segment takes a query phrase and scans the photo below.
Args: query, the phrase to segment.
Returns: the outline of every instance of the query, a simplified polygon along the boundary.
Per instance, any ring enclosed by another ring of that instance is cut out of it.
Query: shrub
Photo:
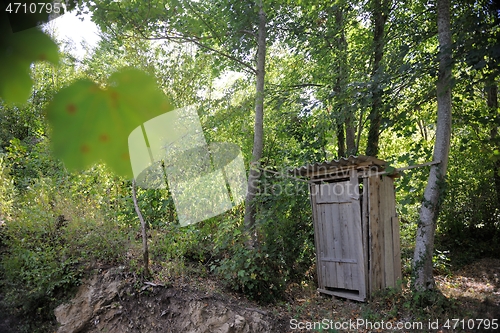
[[[217,260],[218,265],[212,265],[212,270],[216,272],[231,289],[245,293],[250,298],[263,303],[268,303],[280,298],[286,286],[286,280],[280,270],[280,265],[273,261],[269,254],[253,249],[247,249],[244,244],[239,244],[234,250],[230,256],[221,260]]]
[[[258,244],[256,249],[248,249],[245,245],[241,224],[233,223],[232,229],[223,223],[219,228],[219,232],[222,237],[218,237],[219,251],[219,259],[210,266],[226,283],[231,288],[245,293],[248,297],[263,303],[267,303],[281,299],[288,284],[293,282],[300,283],[313,277],[306,274],[314,263],[314,233],[307,187],[302,184],[298,184],[286,179],[271,179],[262,184],[263,191],[257,196],[255,203],[258,208],[257,218]]]
[[[7,167],[5,155],[0,154],[0,226],[4,220],[8,220],[9,215],[10,216],[13,203],[15,196],[16,191],[14,186],[14,182],[10,174],[10,169]],[[1,238],[0,243],[1,245]]]
[[[59,304],[72,288],[78,285],[87,269],[95,262],[117,262],[123,260],[127,248],[128,236],[121,231],[120,226],[104,218],[102,212],[89,201],[83,202],[74,199],[71,194],[57,187],[52,179],[42,178],[33,182],[23,195],[18,197],[12,216],[5,229],[5,244],[7,249],[1,260],[3,279],[2,283],[5,289],[5,303],[18,314],[41,321],[53,319],[53,309]],[[29,327],[29,331],[35,331],[33,327]]]

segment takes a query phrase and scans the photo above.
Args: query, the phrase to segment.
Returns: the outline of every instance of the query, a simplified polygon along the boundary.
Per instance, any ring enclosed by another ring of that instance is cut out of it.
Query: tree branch
[[[184,34],[173,31],[169,31],[167,35],[158,35],[153,37],[147,36],[143,28],[144,22],[139,26],[135,20],[127,19],[127,22],[134,27],[143,40],[166,40],[173,41],[177,43],[182,43],[191,42],[203,49],[210,51],[227,59],[231,60],[240,65],[247,71],[254,75],[257,75],[257,70],[249,64],[228,53],[216,49],[201,42],[201,40],[216,39],[222,42],[218,36],[208,36],[204,37],[192,36],[188,36]],[[136,38],[136,36],[124,33],[118,34],[110,25],[106,26],[112,31],[115,36],[121,36],[127,38]],[[211,27],[203,20],[203,22],[211,32],[212,31]],[[123,12],[122,9],[116,12]]]
[[[145,221],[138,205],[136,193],[136,183],[135,178],[132,182],[132,196],[135,210],[137,214],[141,224],[142,237],[143,245],[143,250],[144,272],[144,277],[148,277],[150,276],[149,265],[149,257],[147,240],[146,225]]]

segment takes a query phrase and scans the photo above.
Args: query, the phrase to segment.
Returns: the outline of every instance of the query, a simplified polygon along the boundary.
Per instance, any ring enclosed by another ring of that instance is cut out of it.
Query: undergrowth
[[[56,191],[53,183],[47,179],[39,179],[32,184],[27,192],[18,199],[3,234],[3,242],[6,249],[1,258],[2,282],[4,293],[4,301],[13,311],[15,315],[33,319],[33,322],[53,321],[53,309],[69,295],[74,288],[80,284],[82,278],[95,262],[115,263],[123,261],[124,254],[128,241],[126,233],[113,221],[109,220],[89,203],[83,204],[70,197],[67,193]],[[34,324],[27,323],[26,330],[30,332],[44,331]]]

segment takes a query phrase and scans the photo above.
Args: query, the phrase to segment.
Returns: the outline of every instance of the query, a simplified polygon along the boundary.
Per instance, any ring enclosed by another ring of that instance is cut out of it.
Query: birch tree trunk
[[[258,185],[260,174],[258,167],[263,151],[263,141],[264,87],[265,72],[266,40],[267,35],[266,26],[266,20],[267,20],[262,1],[258,1],[259,13],[258,40],[257,60],[256,69],[256,87],[255,110],[254,135],[254,141],[248,181],[247,192],[245,202],[245,212],[244,223],[246,231],[250,234],[248,246],[253,248],[257,240],[255,226],[255,211],[254,200],[258,191]]]
[[[439,49],[439,73],[436,85],[437,91],[437,122],[436,137],[433,156],[433,161],[440,161],[439,164],[431,166],[428,182],[424,194],[417,231],[413,265],[414,283],[415,290],[422,291],[433,289],[435,284],[433,274],[432,258],[434,247],[434,238],[440,202],[442,198],[450,148],[451,128],[452,119],[451,114],[451,77],[452,73],[451,62],[451,48],[452,44],[450,24],[450,0],[437,0],[437,18]]]

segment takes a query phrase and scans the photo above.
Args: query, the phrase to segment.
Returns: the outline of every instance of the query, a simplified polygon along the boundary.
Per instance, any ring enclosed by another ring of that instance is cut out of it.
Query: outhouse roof
[[[386,162],[375,157],[362,155],[354,156],[348,156],[350,157],[318,163],[310,164],[291,170],[292,174],[307,177],[312,177],[334,173],[342,170],[355,168],[358,169],[364,169],[374,167],[379,171],[385,170],[384,169]]]

